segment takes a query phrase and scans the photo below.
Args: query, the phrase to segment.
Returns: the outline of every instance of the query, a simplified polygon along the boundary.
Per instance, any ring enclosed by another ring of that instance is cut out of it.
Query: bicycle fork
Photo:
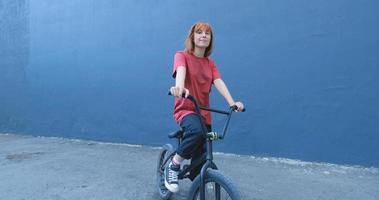
[[[200,176],[200,200],[205,200],[205,185],[206,185],[205,181],[206,175],[206,171],[210,168],[217,170],[217,166],[213,163],[213,156],[212,151],[213,153],[212,146],[212,140],[208,138],[207,139],[207,149],[206,162],[201,169]],[[216,199],[219,200],[220,198],[220,187],[217,183],[216,185]]]

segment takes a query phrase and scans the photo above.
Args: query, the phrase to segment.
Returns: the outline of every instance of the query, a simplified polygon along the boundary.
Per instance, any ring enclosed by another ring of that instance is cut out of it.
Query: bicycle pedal
[[[183,171],[187,169],[190,165],[186,164],[187,165],[183,165],[182,170]]]

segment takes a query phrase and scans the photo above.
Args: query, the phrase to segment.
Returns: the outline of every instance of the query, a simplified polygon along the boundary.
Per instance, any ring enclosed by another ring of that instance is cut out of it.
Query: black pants
[[[206,133],[204,133],[202,128],[200,115],[196,114],[189,114],[183,118],[180,124],[181,127],[184,132],[184,135],[182,139],[181,143],[176,152],[177,154],[186,159],[191,159],[191,163],[195,162],[199,159],[202,159],[205,163],[206,139]],[[192,180],[199,174],[201,167],[198,167],[190,172],[190,179]],[[211,126],[206,124],[206,131],[211,132]]]

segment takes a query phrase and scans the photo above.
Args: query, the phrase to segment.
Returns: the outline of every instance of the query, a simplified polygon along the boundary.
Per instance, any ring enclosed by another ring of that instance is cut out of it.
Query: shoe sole
[[[179,187],[178,186],[176,187],[171,186],[173,185],[168,184],[168,183],[165,179],[165,187],[171,192],[175,193],[179,191]]]

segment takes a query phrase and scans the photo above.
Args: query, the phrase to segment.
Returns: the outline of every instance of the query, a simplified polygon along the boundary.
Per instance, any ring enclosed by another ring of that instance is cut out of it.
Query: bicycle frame
[[[200,183],[201,181],[200,190],[200,198],[201,200],[205,200],[205,175],[208,168],[217,169],[216,165],[213,162],[213,147],[212,142],[213,140],[222,139],[224,138],[230,121],[231,116],[235,108],[230,108],[229,112],[221,111],[213,109],[208,109],[203,107],[199,109],[202,109],[227,115],[227,118],[224,126],[222,135],[218,137],[216,132],[216,139],[212,134],[208,133],[207,132],[207,136],[206,157],[206,162],[201,169],[200,174]],[[220,187],[216,184],[216,190],[218,190],[217,194],[219,194]],[[203,125],[204,127],[204,122],[202,120]],[[204,132],[204,128],[203,127],[203,130]]]

